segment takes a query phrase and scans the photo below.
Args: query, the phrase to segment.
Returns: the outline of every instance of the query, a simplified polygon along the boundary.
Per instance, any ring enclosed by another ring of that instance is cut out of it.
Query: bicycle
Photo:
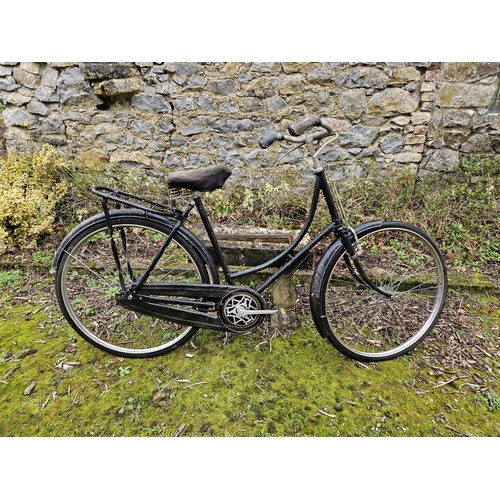
[[[182,210],[168,204],[104,186],[92,187],[92,192],[101,198],[103,211],[79,224],[63,240],[54,257],[55,285],[58,301],[65,318],[77,333],[92,345],[114,355],[133,358],[154,357],[170,352],[187,342],[199,328],[238,333],[251,332],[279,309],[268,309],[262,294],[280,277],[295,270],[318,244],[331,235],[335,237],[315,268],[310,285],[310,309],[317,331],[343,354],[358,361],[386,361],[406,354],[416,347],[433,329],[444,307],[447,291],[447,272],[442,254],[433,239],[421,229],[405,222],[373,221],[350,228],[340,216],[333,190],[318,158],[324,146],[319,141],[335,133],[327,120],[316,116],[310,116],[288,126],[288,135],[274,132],[259,140],[259,145],[266,149],[279,140],[305,147],[312,159],[315,184],[308,215],[297,237],[286,250],[263,264],[233,271],[227,265],[202,201],[202,194],[222,188],[232,171],[224,165],[170,173],[166,184],[176,200],[189,196],[187,206]],[[297,247],[308,233],[316,212],[320,195],[324,196],[332,221],[298,251]],[[195,207],[214,251],[215,258],[184,224]],[[239,279],[269,268],[277,269],[260,285],[255,287],[237,285]],[[221,284],[218,265],[224,278]]]

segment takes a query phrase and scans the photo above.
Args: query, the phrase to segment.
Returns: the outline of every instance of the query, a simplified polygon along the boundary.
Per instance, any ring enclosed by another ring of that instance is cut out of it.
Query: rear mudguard
[[[310,292],[310,301],[311,313],[316,326],[321,335],[325,337],[323,330],[319,325],[321,318],[325,316],[324,304],[321,295],[322,282],[325,277],[327,265],[333,259],[337,259],[342,255],[345,250],[340,239],[336,239],[327,250],[319,262],[312,278]],[[361,224],[353,228],[358,237],[362,237],[367,233],[382,226],[385,221],[373,221]],[[355,241],[354,236],[351,231],[351,241],[354,245]]]
[[[211,283],[216,284],[220,283],[218,272],[212,257],[200,240],[190,231],[183,226],[178,229],[180,234],[199,255],[206,265],[210,278]],[[57,270],[63,254],[70,249],[71,241],[80,233],[86,230],[93,224],[101,223],[107,217],[102,213],[87,219],[71,230],[61,243],[56,252],[52,264],[52,269]],[[146,218],[164,226],[169,230],[173,228],[177,221],[160,216],[152,213],[131,209],[123,209],[119,210],[110,210],[110,216],[114,218],[121,216],[131,218],[135,218],[139,221]]]

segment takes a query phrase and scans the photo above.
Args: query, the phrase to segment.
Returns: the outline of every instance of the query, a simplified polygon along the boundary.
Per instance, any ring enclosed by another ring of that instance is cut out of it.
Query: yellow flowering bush
[[[54,221],[56,204],[60,201],[67,191],[67,186],[65,182],[60,180],[60,174],[69,165],[53,146],[46,144],[37,151],[18,154],[9,150],[6,157],[0,159],[0,242],[9,247],[16,246],[22,248],[33,248],[36,244],[39,237],[49,232]]]

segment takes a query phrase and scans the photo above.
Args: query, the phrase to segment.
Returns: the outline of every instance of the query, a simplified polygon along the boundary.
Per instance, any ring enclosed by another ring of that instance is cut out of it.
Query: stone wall
[[[120,165],[150,168],[152,173],[162,165],[178,170],[225,163],[234,168],[231,182],[256,187],[262,178],[271,180],[289,169],[296,184],[307,183],[311,175],[301,151],[297,150],[283,159],[279,174],[273,169],[280,149],[276,145],[265,151],[258,147],[257,140],[271,130],[284,131],[289,123],[313,114],[329,118],[338,133],[338,138],[324,149],[324,158],[343,175],[346,171],[361,175],[372,169],[409,168],[424,176],[434,172],[450,172],[458,168],[462,153],[474,152],[493,155],[500,153],[500,116],[487,111],[498,81],[499,63],[194,63],[160,63],[146,62],[124,63],[5,63],[0,63],[0,90],[5,128],[4,140],[8,149],[35,142],[48,142],[88,165],[104,160],[112,160]]]

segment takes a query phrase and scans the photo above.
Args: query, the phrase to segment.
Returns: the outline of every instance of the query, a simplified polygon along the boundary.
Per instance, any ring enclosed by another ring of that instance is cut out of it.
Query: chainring
[[[251,331],[257,328],[263,321],[266,315],[260,314],[251,314],[251,311],[257,311],[264,310],[266,306],[265,302],[261,295],[251,290],[237,290],[226,295],[221,301],[218,308],[219,316],[223,324],[229,331],[242,333]]]

